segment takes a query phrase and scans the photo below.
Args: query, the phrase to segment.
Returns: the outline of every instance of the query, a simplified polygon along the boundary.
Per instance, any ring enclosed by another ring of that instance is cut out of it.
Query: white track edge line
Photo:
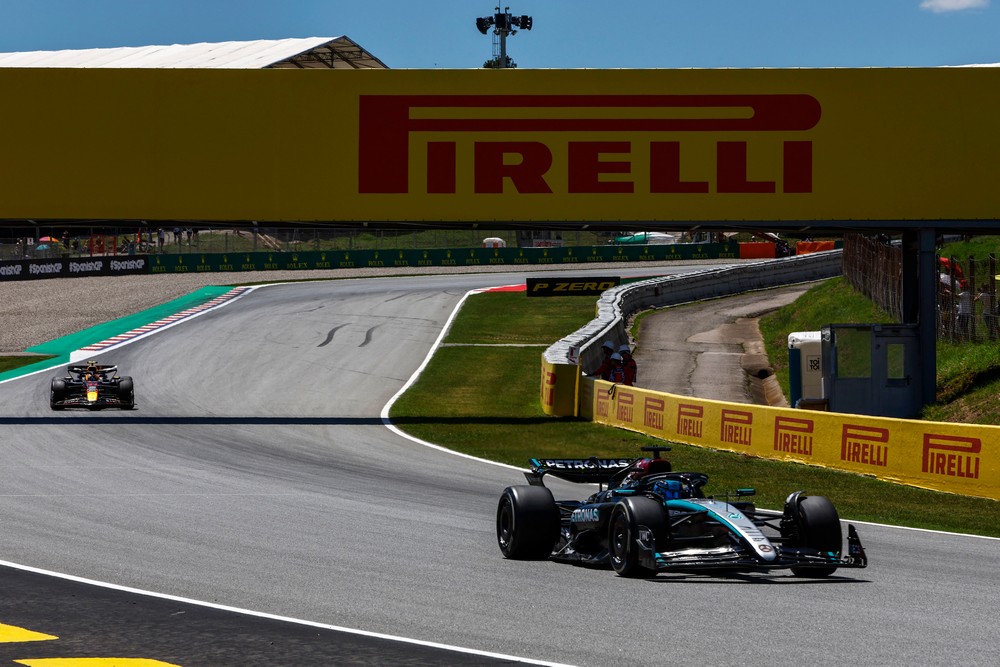
[[[573,667],[567,664],[536,660],[492,652],[454,646],[442,643],[420,640],[323,623],[214,603],[105,582],[0,560],[1,566],[127,593],[188,604],[270,620],[290,623],[378,639],[388,640],[480,656],[550,667]]]
[[[1,560],[0,566],[54,577],[109,589],[179,602],[251,616],[341,632],[349,634],[405,643],[461,653],[547,667],[574,667],[566,663],[557,663],[427,641],[322,623],[218,604],[99,581]],[[166,325],[104,349],[101,353],[117,348],[159,332],[203,314],[232,303],[259,288],[288,283],[272,283],[265,285],[249,286],[244,292],[220,304],[187,317],[180,321]],[[388,408],[416,379],[427,364],[469,294],[480,292],[485,290],[473,290],[464,295],[450,317],[427,357],[405,386],[392,398],[382,412],[387,413]],[[428,447],[483,462],[515,469],[516,467],[462,454],[431,443],[418,441]],[[385,425],[401,436],[416,440],[389,424]],[[46,372],[62,363],[27,375]],[[383,424],[388,420],[383,416]]]
[[[527,469],[478,457],[455,451],[439,445],[425,441],[402,431],[390,421],[388,414],[393,404],[412,386],[429,363],[449,331],[452,324],[467,298],[475,294],[486,292],[493,288],[469,290],[460,300],[446,322],[444,327],[421,364],[398,392],[392,396],[382,410],[380,416],[384,426],[394,433],[417,444],[459,457],[509,469],[525,472]],[[1000,541],[1000,538],[973,534],[961,533],[870,522],[841,519],[846,522],[932,534],[975,538]]]

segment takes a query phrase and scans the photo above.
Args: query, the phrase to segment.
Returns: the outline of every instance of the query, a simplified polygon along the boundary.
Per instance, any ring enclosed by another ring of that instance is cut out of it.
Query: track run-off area
[[[260,287],[209,311],[95,356],[135,378],[137,411],[53,412],[48,408],[48,382],[58,369],[0,383],[0,441],[3,453],[0,522],[0,663],[60,667],[82,657],[127,657],[183,666],[325,664],[504,664],[518,661],[593,666],[616,664],[880,664],[885,665],[994,664],[1000,633],[995,611],[1000,579],[996,566],[997,540],[857,523],[871,562],[866,570],[845,570],[825,580],[799,579],[786,572],[720,576],[661,575],[650,580],[625,580],[607,571],[547,562],[505,561],[496,546],[494,519],[499,492],[524,480],[517,469],[463,457],[404,438],[383,422],[384,408],[431,354],[456,307],[470,290],[524,282],[524,272],[304,282]],[[558,485],[557,495],[583,497],[589,490]]]

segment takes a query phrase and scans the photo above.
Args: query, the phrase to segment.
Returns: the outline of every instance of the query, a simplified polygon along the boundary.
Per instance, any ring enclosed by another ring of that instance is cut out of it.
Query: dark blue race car
[[[496,522],[499,547],[505,558],[535,560],[547,559],[610,567],[623,577],[648,577],[664,571],[694,572],[707,570],[758,571],[786,568],[799,577],[827,577],[839,568],[866,568],[867,556],[854,527],[848,526],[847,552],[844,556],[841,523],[835,507],[827,498],[796,491],[788,496],[782,514],[758,511],[746,498],[754,494],[754,489],[740,489],[722,499],[704,494],[708,476],[697,472],[675,472],[662,454],[669,447],[647,447],[652,456],[635,459],[531,459],[531,471],[526,473],[528,485],[506,487],[499,501]],[[573,482],[599,484],[599,491],[582,501],[568,500],[556,501],[543,481],[547,475]]]

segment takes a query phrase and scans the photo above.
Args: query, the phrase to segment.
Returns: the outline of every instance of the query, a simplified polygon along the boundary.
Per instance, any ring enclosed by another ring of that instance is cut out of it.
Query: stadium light
[[[506,38],[517,33],[517,29],[532,30],[533,18],[526,15],[512,16],[509,7],[504,7],[502,13],[498,5],[493,16],[482,17],[476,18],[476,27],[484,35],[488,33],[489,29],[493,27],[494,43],[494,56],[499,68],[506,68],[508,60],[506,50]],[[499,52],[496,51],[499,45]]]

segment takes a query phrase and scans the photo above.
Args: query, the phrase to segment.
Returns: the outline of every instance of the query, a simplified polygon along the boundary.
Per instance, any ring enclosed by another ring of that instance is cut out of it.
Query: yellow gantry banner
[[[0,218],[186,219],[288,221],[516,221],[991,220],[1000,212],[996,111],[1000,106],[1000,68],[938,68],[932,69],[710,70],[230,70],[0,69],[0,84],[9,102],[0,108]]]
[[[1000,427],[906,420],[739,404],[696,398],[616,385],[603,381],[581,382],[581,416],[601,423],[630,429],[668,440],[743,453],[759,457],[800,462],[869,475],[882,479],[931,489],[1000,500]]]

